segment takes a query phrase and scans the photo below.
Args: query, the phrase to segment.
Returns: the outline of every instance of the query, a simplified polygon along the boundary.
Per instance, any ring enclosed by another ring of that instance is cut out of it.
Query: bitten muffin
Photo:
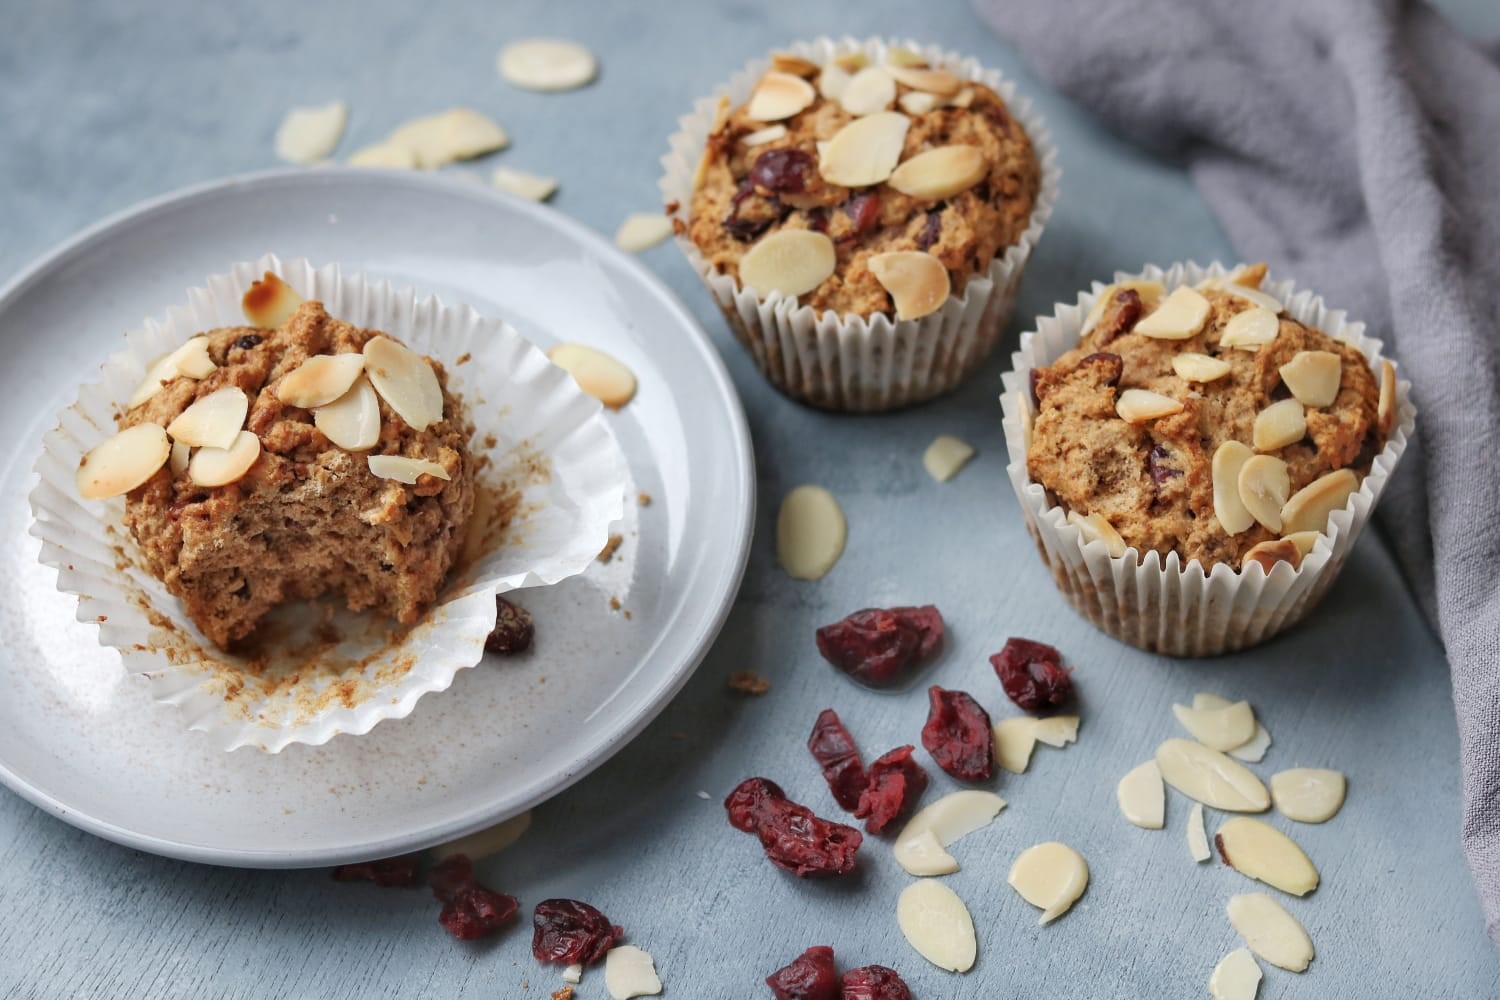
[[[1119,556],[1127,547],[1199,561],[1206,571],[1221,562],[1239,569],[1255,559],[1269,572],[1279,560],[1297,566],[1335,511],[1356,491],[1390,432],[1395,412],[1394,373],[1387,361],[1378,380],[1358,349],[1290,318],[1277,300],[1258,290],[1266,268],[1257,264],[1231,276],[1171,291],[1151,281],[1126,282],[1101,292],[1078,347],[1031,373],[1035,417],[1027,452],[1027,471],[1088,538],[1100,538]]]

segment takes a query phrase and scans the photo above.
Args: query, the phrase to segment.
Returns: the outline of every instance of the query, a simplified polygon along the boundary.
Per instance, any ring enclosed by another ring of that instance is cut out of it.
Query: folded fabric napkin
[[[1500,61],[1424,4],[1413,0],[1078,0],[974,0],[977,12],[1045,78],[1127,136],[1183,161],[1244,260],[1261,260],[1367,322],[1413,384],[1419,442],[1409,450],[1382,507],[1383,524],[1417,597],[1442,638],[1450,661],[1461,743],[1465,801],[1462,837],[1492,938],[1500,942],[1500,198]]]

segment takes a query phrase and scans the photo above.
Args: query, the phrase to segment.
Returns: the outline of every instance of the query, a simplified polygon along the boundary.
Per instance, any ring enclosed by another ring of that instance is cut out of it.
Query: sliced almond
[[[1285,538],[1273,540],[1263,541],[1251,547],[1243,556],[1241,562],[1241,569],[1247,569],[1252,563],[1260,565],[1266,574],[1270,574],[1279,562],[1287,563],[1295,570],[1300,564],[1302,556],[1298,546]]]
[[[261,454],[262,446],[258,435],[246,430],[238,431],[229,448],[207,446],[198,448],[192,455],[188,470],[189,478],[197,485],[205,487],[219,487],[238,481],[250,470]]]
[[[765,74],[758,84],[745,109],[745,115],[748,119],[765,122],[779,121],[792,117],[810,106],[817,97],[817,93],[809,82],[798,76],[773,70]]]
[[[777,558],[785,570],[793,579],[818,580],[830,571],[843,552],[847,529],[844,515],[834,496],[823,487],[804,485],[791,490],[782,501],[777,520]]]
[[[1005,806],[1005,801],[993,793],[977,790],[963,790],[946,795],[923,808],[911,817],[896,838],[894,853],[897,862],[911,874],[921,876],[947,874],[959,870],[957,863],[944,849],[961,838],[989,824]]]
[[[1245,461],[1239,472],[1238,485],[1241,502],[1254,519],[1272,532],[1280,533],[1282,529],[1282,508],[1287,502],[1290,486],[1287,464],[1281,459],[1266,455],[1255,455]]]
[[[1397,382],[1395,366],[1389,359],[1382,359],[1377,416],[1382,435],[1388,435],[1394,426],[1397,406],[1396,388]]]
[[[1334,511],[1344,509],[1350,496],[1359,489],[1359,478],[1349,469],[1340,469],[1321,476],[1285,501],[1280,513],[1283,531],[1290,533],[1309,531],[1321,532],[1327,529],[1330,514]]]
[[[1165,782],[1185,795],[1211,808],[1234,812],[1263,812],[1270,807],[1270,796],[1263,783],[1245,767],[1222,753],[1186,739],[1169,739],[1158,747],[1155,757]]]
[[[1227,954],[1215,967],[1209,980],[1209,991],[1213,1000],[1255,1000],[1262,977],[1262,972],[1250,951],[1245,948],[1239,948]]]
[[[456,108],[441,113],[412,120],[394,130],[386,142],[411,150],[419,168],[434,169],[456,161],[470,159],[508,146],[508,136],[500,126],[479,112],[466,108]]]
[[[765,236],[749,249],[740,260],[739,275],[742,284],[764,296],[776,291],[788,297],[796,297],[814,290],[833,274],[836,264],[836,251],[832,240],[824,234],[808,230],[782,229]]]
[[[1208,843],[1204,818],[1203,807],[1202,803],[1194,802],[1190,810],[1186,828],[1186,837],[1190,855],[1195,862],[1202,863],[1209,860],[1211,856],[1211,851]]]
[[[1116,404],[1116,412],[1123,419],[1130,423],[1141,423],[1182,412],[1184,407],[1181,402],[1169,396],[1147,390],[1132,388],[1121,392]]]
[[[1036,743],[1035,728],[1036,719],[1030,716],[1016,716],[1003,719],[993,726],[993,742],[996,762],[1011,773],[1020,774],[1026,771]]]
[[[497,854],[513,845],[531,827],[532,813],[527,811],[497,824],[455,840],[434,846],[428,850],[439,861],[455,855],[464,855],[472,861],[477,861]]]
[[[1226,751],[1246,743],[1254,734],[1256,719],[1248,702],[1240,701],[1221,708],[1192,708],[1178,704],[1173,704],[1173,712],[1178,721],[1197,741],[1214,750]]]
[[[910,119],[898,112],[877,112],[849,123],[839,130],[820,150],[819,171],[823,178],[830,183],[848,187],[862,187],[882,183],[889,178],[900,160]]]
[[[1252,442],[1256,451],[1273,451],[1302,440],[1306,433],[1305,406],[1298,399],[1292,398],[1279,401],[1264,408],[1257,416],[1253,424]]]
[[[960,108],[969,108],[972,104],[975,91],[969,87],[965,87],[946,101],[948,106]]]
[[[76,473],[75,482],[79,495],[86,500],[106,499],[127,493],[143,484],[158,472],[169,459],[173,447],[165,431],[159,424],[143,423],[119,432],[91,450],[85,455]]]
[[[665,215],[658,213],[631,213],[626,217],[618,228],[614,236],[616,246],[628,252],[641,252],[660,244],[673,234],[672,220]]]
[[[833,64],[851,74],[871,64],[868,56],[863,51],[855,51],[834,57]]]
[[[351,155],[347,162],[348,166],[367,168],[402,169],[415,169],[419,166],[416,154],[409,147],[383,142],[361,148]]]
[[[597,74],[597,61],[589,49],[578,43],[561,39],[537,38],[515,42],[502,49],[497,58],[497,67],[501,76],[513,85],[529,90],[548,92],[574,89],[590,83]]]
[[[249,404],[248,397],[241,388],[230,386],[215,391],[197,400],[180,413],[167,427],[167,433],[175,440],[194,447],[230,448],[244,424]]]
[[[1320,877],[1311,860],[1293,840],[1263,821],[1248,817],[1236,817],[1224,822],[1215,837],[1215,843],[1224,862],[1240,873],[1293,895],[1303,896],[1317,888]]]
[[[955,144],[933,148],[917,154],[899,165],[890,176],[888,184],[896,190],[919,200],[942,200],[953,196],[972,187],[986,176],[988,169],[983,153],[975,145]]]
[[[900,96],[897,103],[900,108],[909,115],[917,116],[930,112],[940,105],[941,99],[934,94],[917,91],[908,91]]]
[[[201,380],[213,372],[217,367],[208,354],[208,337],[200,335],[192,338],[172,352],[157,359],[148,369],[147,373],[127,404],[127,408],[134,408],[146,402],[153,397],[168,383],[179,377]]]
[[[1027,902],[1042,909],[1041,924],[1046,925],[1067,912],[1087,888],[1089,873],[1085,860],[1076,850],[1059,842],[1047,842],[1028,848],[1016,860],[1009,871],[1008,882]]]
[[[906,66],[888,63],[885,69],[895,81],[913,90],[931,93],[946,98],[955,96],[963,88],[963,81],[956,75],[945,70]]]
[[[1305,558],[1312,551],[1321,532],[1309,530],[1308,531],[1290,532],[1284,534],[1282,540],[1292,542],[1297,548],[1301,557]]]
[[[1346,778],[1341,772],[1323,769],[1296,768],[1276,773],[1270,780],[1271,793],[1276,806],[1287,818],[1304,823],[1322,823],[1333,817],[1341,809],[1346,793]]]
[[[949,272],[944,264],[933,255],[924,251],[897,251],[877,254],[869,258],[867,264],[871,272],[891,296],[899,320],[917,319],[935,312],[948,300],[951,289]]]
[[[852,116],[859,117],[887,110],[896,99],[896,84],[893,78],[880,67],[870,66],[857,72],[843,89],[839,101],[845,111]]]
[[[1331,405],[1337,397],[1341,381],[1342,361],[1339,355],[1326,351],[1300,351],[1288,362],[1280,366],[1279,371],[1282,380],[1297,401],[1308,407],[1319,408]]]
[[[958,472],[975,454],[974,448],[965,441],[950,435],[940,435],[935,438],[924,452],[923,463],[928,474],[937,482],[946,482],[952,479]]]
[[[452,478],[445,468],[438,463],[427,460],[394,455],[372,455],[367,459],[370,472],[377,477],[415,486],[422,475],[429,475],[446,482]]]
[[[565,983],[576,985],[581,983],[583,968],[582,963],[573,963],[564,968],[561,977]]]
[[[1076,511],[1068,511],[1067,516],[1068,523],[1078,528],[1085,544],[1097,541],[1104,543],[1111,558],[1119,558],[1125,555],[1128,547],[1124,539],[1107,519],[1097,512],[1082,516]]]
[[[546,353],[552,362],[570,373],[583,391],[613,409],[618,409],[633,399],[638,387],[636,376],[629,368],[612,356],[596,348],[574,343],[565,343],[553,347]]]
[[[819,93],[825,98],[831,101],[839,101],[852,78],[850,72],[836,63],[831,63],[824,67],[818,77],[817,86]]]
[[[529,173],[505,167],[498,167],[491,174],[490,183],[495,189],[537,202],[544,202],[555,193],[559,185],[556,179],[548,176]]]
[[[1220,278],[1208,279],[1199,283],[1198,288],[1203,291],[1216,290],[1236,297],[1268,310],[1274,314],[1279,314],[1284,307],[1279,300],[1259,289],[1259,281],[1253,279],[1251,270],[1246,268]],[[1253,284],[1246,283],[1254,280]]]
[[[172,442],[168,465],[174,476],[184,474],[188,469],[192,452],[190,447],[180,442]]]
[[[1229,374],[1232,366],[1227,362],[1202,353],[1184,352],[1173,356],[1172,365],[1175,374],[1187,381],[1201,383],[1211,383]]]
[[[1165,810],[1165,794],[1160,769],[1154,760],[1149,760],[1130,770],[1119,782],[1116,790],[1118,803],[1122,813],[1128,822],[1144,829],[1158,830],[1164,828]]]
[[[1239,760],[1257,764],[1264,756],[1272,741],[1269,733],[1262,722],[1257,719],[1254,734],[1246,743],[1228,750],[1229,755]],[[1230,700],[1211,693],[1199,692],[1194,695],[1192,707],[1199,710],[1208,709],[1225,709],[1233,704]]]
[[[613,1000],[629,1000],[642,996],[655,996],[662,992],[663,986],[655,969],[653,956],[632,944],[612,948],[606,953],[604,974],[606,990]]]
[[[1211,465],[1215,516],[1226,533],[1232,536],[1248,530],[1256,521],[1241,500],[1239,489],[1239,476],[1245,463],[1255,455],[1250,448],[1239,441],[1226,441],[1215,450]]]
[[[441,387],[430,363],[422,356],[389,338],[378,335],[364,344],[365,373],[380,396],[411,428],[419,432],[443,419],[443,396]]]
[[[1275,899],[1263,892],[1232,896],[1226,908],[1230,924],[1256,955],[1278,967],[1291,972],[1303,972],[1315,956],[1313,945],[1302,925]]]
[[[1279,332],[1279,320],[1276,314],[1270,310],[1259,306],[1254,306],[1232,316],[1223,327],[1219,346],[1255,350],[1272,342]]]
[[[967,907],[953,890],[941,882],[928,878],[909,885],[898,898],[897,911],[898,926],[912,947],[924,958],[941,969],[953,972],[966,972],[973,966],[977,951],[977,941],[973,922]]]
[[[275,144],[278,157],[287,162],[302,165],[310,165],[326,159],[335,149],[342,137],[347,123],[347,105],[340,99],[324,105],[293,108],[286,114],[276,133]]]
[[[885,60],[888,65],[911,68],[923,68],[929,65],[925,57],[920,53],[909,48],[897,46],[889,49],[886,54]]]
[[[242,299],[242,311],[252,325],[267,329],[277,329],[283,326],[305,300],[278,276],[268,271],[247,290]]]
[[[740,137],[739,141],[742,146],[749,147],[755,147],[779,140],[785,137],[789,133],[784,124],[777,123],[744,135]]]
[[[148,365],[146,373],[127,403],[127,409],[133,409],[148,401],[161,391],[164,386],[179,376],[172,353],[161,356]]]
[[[1132,332],[1157,339],[1178,340],[1189,339],[1201,331],[1211,311],[1211,307],[1207,299],[1192,287],[1180,286],[1172,291],[1155,309],[1135,324]]]
[[[314,412],[315,425],[334,445],[349,451],[364,451],[374,447],[380,441],[381,419],[377,394],[367,378],[359,377],[347,392],[332,402],[317,408]]]
[[[817,63],[795,54],[778,52],[771,55],[771,66],[774,70],[806,78],[814,77],[821,70]]]
[[[1080,719],[1078,715],[1056,715],[1036,720],[1033,729],[1036,740],[1054,748],[1062,748],[1077,741]]]
[[[1134,290],[1140,298],[1145,309],[1154,308],[1166,294],[1165,288],[1160,282],[1145,280],[1128,280],[1107,285],[1098,292],[1081,329],[1081,336],[1091,331],[1116,293],[1126,290]]]
[[[365,368],[365,357],[361,354],[348,353],[336,355],[315,355],[308,358],[296,369],[279,380],[274,393],[280,401],[291,406],[310,409],[328,404],[348,393]]]

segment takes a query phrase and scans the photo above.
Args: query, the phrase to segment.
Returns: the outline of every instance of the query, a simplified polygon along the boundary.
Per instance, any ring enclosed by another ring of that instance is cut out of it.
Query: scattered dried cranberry
[[[755,833],[768,811],[767,802],[786,798],[780,786],[766,778],[748,778],[733,790],[726,800],[725,805],[731,825],[744,832]]]
[[[462,854],[449,857],[437,865],[429,874],[429,882],[435,897],[444,904],[438,922],[456,938],[462,940],[475,940],[492,934],[515,916],[519,903],[513,896],[492,891],[474,880],[470,859]]]
[[[873,190],[867,190],[849,199],[844,205],[844,210],[852,222],[854,236],[862,235],[875,227],[879,223],[881,209],[880,196]]]
[[[472,863],[466,855],[456,854],[446,858],[434,867],[428,875],[428,882],[436,899],[445,901],[454,895],[464,887],[474,883]]]
[[[917,237],[917,244],[920,250],[926,251],[941,238],[941,213],[937,211],[931,211],[927,215],[922,228]]]
[[[902,672],[908,665],[931,656],[941,643],[945,632],[942,616],[933,605],[920,607],[872,608],[857,611],[836,623],[818,629],[816,635],[817,647],[826,660],[860,683],[877,688],[889,687],[903,680]]]
[[[800,877],[846,874],[853,870],[863,835],[854,828],[818,818],[807,808],[789,800],[775,783],[763,778],[749,778],[734,790],[725,802],[731,824],[739,829],[756,833],[768,858],[776,865]]]
[[[613,924],[596,908],[586,903],[568,899],[549,899],[536,904],[533,917],[534,931],[532,947],[534,957],[540,962],[591,965],[601,960],[623,934],[623,928]]]
[[[876,760],[867,771],[868,778],[866,787],[859,797],[855,817],[866,819],[866,831],[878,835],[893,821],[910,810],[927,786],[928,778],[926,770],[912,757],[914,746],[906,745],[889,752]]]
[[[241,350],[249,350],[259,345],[262,341],[262,336],[258,334],[249,334],[241,337],[236,340],[234,346]]]
[[[1149,452],[1147,458],[1147,465],[1150,476],[1154,484],[1160,486],[1168,480],[1182,475],[1182,471],[1163,464],[1171,458],[1171,452],[1158,442]]]
[[[534,624],[532,616],[526,610],[498,595],[496,601],[497,614],[495,629],[486,637],[485,651],[496,654],[509,654],[523,652],[530,648],[534,635]]]
[[[1054,646],[1013,636],[998,653],[989,658],[1006,693],[1017,706],[1026,711],[1034,711],[1062,705],[1072,697],[1071,668],[1061,667],[1061,655]]]
[[[818,717],[807,742],[808,749],[819,764],[835,800],[847,811],[853,811],[859,806],[866,783],[866,773],[857,746],[834,709],[825,709]]]
[[[922,731],[923,745],[942,769],[955,778],[964,781],[981,781],[991,777],[993,761],[993,736],[990,719],[984,709],[966,692],[946,690],[936,685],[929,688],[930,706],[929,718]]]
[[[749,173],[750,182],[771,192],[796,194],[805,192],[809,180],[817,171],[812,155],[796,148],[776,148],[761,153],[756,159]]]
[[[844,973],[842,980],[841,1000],[913,1000],[910,990],[895,970],[879,965],[870,965],[849,970]]]
[[[367,881],[383,887],[415,888],[421,884],[417,860],[412,855],[343,865],[333,868],[332,875],[334,880],[344,882]]]
[[[1107,344],[1117,337],[1132,330],[1141,317],[1143,310],[1143,304],[1138,292],[1133,289],[1124,289],[1114,293],[1090,334],[1098,338],[1098,343],[1102,345]]]
[[[831,947],[819,945],[810,948],[791,963],[768,976],[765,981],[771,989],[776,1000],[839,1000],[840,987],[834,964],[834,954]]]

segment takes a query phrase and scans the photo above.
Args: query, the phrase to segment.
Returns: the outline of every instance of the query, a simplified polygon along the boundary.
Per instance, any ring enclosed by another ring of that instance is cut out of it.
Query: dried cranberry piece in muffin
[[[1097,370],[1103,374],[1102,383],[1108,386],[1117,386],[1123,376],[1124,362],[1120,355],[1108,352],[1096,352],[1083,358],[1079,364],[1079,368],[1086,366],[1097,366]]]
[[[860,796],[855,816],[866,820],[866,831],[878,835],[893,821],[910,811],[928,784],[928,774],[913,757],[914,746],[906,745],[891,751],[874,761],[867,771],[867,784]]]
[[[815,173],[817,168],[812,156],[801,150],[793,148],[778,148],[765,151],[757,157],[749,173],[749,180],[756,186],[775,193],[798,194],[805,192],[809,180]]]
[[[800,877],[843,875],[853,870],[863,837],[857,829],[816,817],[809,809],[789,800],[775,783],[763,778],[749,778],[735,789],[724,802],[731,824],[742,830],[756,833],[769,860],[775,865]]]
[[[502,597],[496,596],[497,617],[495,627],[486,639],[485,648],[487,652],[503,655],[523,652],[530,648],[534,635],[534,622],[529,612]]]
[[[931,211],[926,216],[922,227],[917,236],[917,247],[924,251],[928,250],[940,240],[942,227],[940,211]]]
[[[540,962],[549,963],[591,965],[601,960],[623,934],[623,928],[613,924],[595,906],[576,900],[555,898],[541,901],[534,909],[533,921],[534,929],[532,948],[534,957]]]
[[[771,217],[755,218],[745,218],[741,216],[746,201],[756,194],[755,186],[748,178],[738,188],[730,203],[730,210],[722,224],[725,230],[740,242],[747,242],[761,235],[775,220]]]
[[[840,987],[834,964],[834,954],[831,946],[812,946],[789,964],[768,976],[765,981],[770,988],[776,1000],[839,1000]]]
[[[808,749],[819,764],[835,800],[847,811],[854,811],[859,805],[867,783],[865,770],[857,746],[835,711],[830,708],[820,713],[807,742]]]
[[[873,190],[866,190],[848,200],[843,209],[850,219],[853,227],[853,236],[860,236],[875,228],[880,219],[881,207],[880,196]]]
[[[1062,667],[1060,651],[1050,645],[1019,637],[1011,637],[1001,651],[989,658],[1008,697],[1019,707],[1027,712],[1062,706],[1073,696],[1071,669]]]
[[[367,881],[381,887],[415,888],[421,885],[417,859],[412,855],[364,862],[341,865],[333,869],[332,878],[338,882]]]
[[[841,987],[841,1000],[912,1000],[910,989],[894,969],[878,965],[870,965],[849,970],[843,975]]]
[[[1138,292],[1133,289],[1123,289],[1114,293],[1091,332],[1090,337],[1096,337],[1100,345],[1108,344],[1117,337],[1131,331],[1140,319],[1144,310],[1143,303]]]
[[[816,641],[819,651],[828,662],[862,684],[877,688],[889,687],[905,679],[903,673],[908,666],[931,656],[941,643],[944,635],[943,617],[934,606],[883,609],[869,608],[854,612],[842,620],[817,630]]]
[[[986,780],[991,776],[993,763],[993,735],[989,716],[967,692],[947,690],[935,685],[929,688],[930,707],[929,718],[922,731],[923,745],[942,769],[956,779],[970,782]]]
[[[1153,483],[1159,486],[1171,479],[1182,475],[1181,470],[1170,467],[1166,464],[1171,458],[1171,452],[1163,445],[1158,443],[1149,450],[1147,457],[1147,468]]]

